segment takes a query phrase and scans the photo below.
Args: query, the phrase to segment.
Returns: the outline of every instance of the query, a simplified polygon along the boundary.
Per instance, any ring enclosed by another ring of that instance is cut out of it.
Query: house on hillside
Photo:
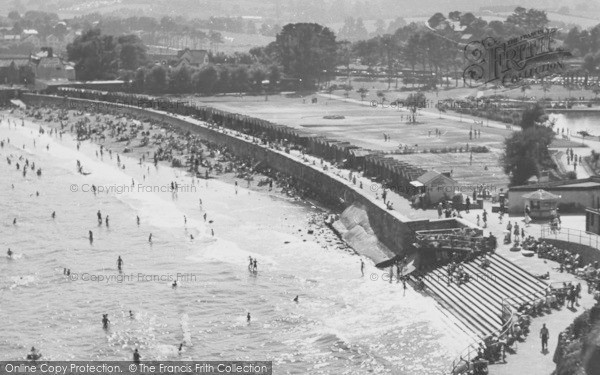
[[[2,41],[7,42],[20,42],[21,40],[21,36],[17,34],[6,34],[2,36]]]
[[[35,48],[35,49],[39,49],[40,48],[42,44],[40,38],[36,35],[30,35],[21,38],[21,43],[28,43],[32,44]]]
[[[60,38],[53,34],[51,34],[46,37],[45,45],[52,48],[54,50],[59,50],[62,43],[60,39]]]
[[[34,69],[36,79],[43,81],[71,81],[75,80],[75,71],[73,67],[58,57],[53,54],[53,49],[49,47],[44,47],[43,51],[34,56],[31,57],[32,65]]]
[[[5,84],[9,85],[18,84],[33,84],[35,81],[35,77],[33,69],[31,65],[29,56],[25,56],[17,55],[13,56],[9,55],[0,55],[0,84]]]
[[[38,31],[34,29],[24,29],[21,34],[23,39],[29,36],[38,36]]]
[[[191,50],[186,48],[178,53],[178,61],[176,67],[187,66],[199,67],[205,65],[209,64],[208,51],[204,50]]]

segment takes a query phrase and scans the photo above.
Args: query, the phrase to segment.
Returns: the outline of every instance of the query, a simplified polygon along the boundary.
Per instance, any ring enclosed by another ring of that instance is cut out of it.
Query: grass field
[[[453,172],[453,177],[461,184],[469,184],[484,183],[504,188],[508,182],[499,165],[499,161],[505,137],[511,132],[501,127],[474,125],[472,120],[465,118],[463,122],[444,118],[440,119],[436,113],[423,111],[416,124],[406,122],[407,112],[395,109],[376,108],[321,96],[309,95],[305,97],[288,98],[283,95],[269,96],[268,102],[263,96],[246,97],[224,96],[190,99],[231,112],[239,113],[294,127],[333,139],[342,140],[367,149],[385,151],[393,157],[427,169],[434,169],[440,172]],[[405,146],[419,150],[449,147],[466,149],[468,143],[469,147],[486,146],[492,151],[488,153],[473,154],[473,164],[470,165],[470,152],[456,153],[432,154],[428,153],[402,154],[398,146]],[[469,139],[469,133],[471,129],[481,130],[481,138]],[[331,115],[345,116],[344,119],[332,120],[322,118]],[[310,104],[312,96],[318,98],[318,104]],[[390,141],[384,141],[383,133],[390,135]],[[443,135],[436,137],[436,129]]]

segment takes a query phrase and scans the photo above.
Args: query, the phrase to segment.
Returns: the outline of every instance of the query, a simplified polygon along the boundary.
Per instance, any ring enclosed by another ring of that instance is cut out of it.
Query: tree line
[[[331,29],[315,23],[298,23],[285,25],[277,35],[275,41],[263,47],[252,48],[248,53],[237,53],[232,55],[214,54],[210,57],[218,76],[260,77],[262,72],[270,72],[273,66],[277,66],[281,74],[298,80],[304,88],[309,88],[332,79],[336,73],[336,68],[342,66],[350,74],[351,66],[358,63],[367,66],[370,71],[378,71],[388,76],[388,89],[395,78],[397,87],[399,71],[425,72],[433,89],[439,83],[439,76],[454,76],[457,86],[464,66],[463,46],[470,40],[477,40],[490,35],[505,40],[542,28],[548,24],[546,12],[518,7],[503,21],[487,22],[471,13],[451,12],[446,16],[437,12],[425,24],[410,23],[399,28],[392,34],[379,35],[369,39],[353,42],[338,39]],[[133,36],[114,37],[88,31],[69,46],[69,59],[75,62],[79,79],[105,79],[123,75],[133,76],[133,70],[143,68],[146,77],[151,76],[152,67],[145,58],[145,49],[140,39]],[[417,75],[413,73],[412,80],[406,77],[404,84],[424,83],[414,79]],[[138,85],[145,88],[149,87],[154,90],[156,86],[151,78],[149,85]],[[241,87],[256,87],[244,83],[239,86],[234,85],[236,91]],[[168,29],[171,22],[163,18],[161,22]],[[167,74],[175,76],[171,68],[164,68]],[[186,90],[191,85],[185,84],[181,90]],[[214,87],[228,87],[227,83]],[[217,66],[229,66],[224,69]]]
[[[281,73],[277,64],[269,67],[258,65],[247,66],[243,65],[224,65],[218,66],[210,64],[202,67],[192,67],[184,65],[173,69],[169,69],[162,65],[157,65],[149,67],[140,67],[131,75],[131,90],[137,92],[146,92],[156,94],[170,93],[179,94],[199,93],[205,95],[210,95],[222,93],[266,93],[276,88],[281,78]],[[268,85],[265,81],[269,81]]]

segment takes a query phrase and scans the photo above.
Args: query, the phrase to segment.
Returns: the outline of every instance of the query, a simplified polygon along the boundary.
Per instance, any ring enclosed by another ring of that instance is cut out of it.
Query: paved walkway
[[[578,179],[584,179],[590,177],[590,171],[586,167],[585,162],[583,165],[578,162],[576,168],[574,163],[568,161],[568,156],[565,148],[554,148],[553,150],[557,152],[555,161],[560,164],[557,166],[563,171],[567,172],[570,171],[574,171],[576,174]],[[582,150],[579,149],[574,153],[575,157],[582,156],[587,156],[590,150],[586,148]]]

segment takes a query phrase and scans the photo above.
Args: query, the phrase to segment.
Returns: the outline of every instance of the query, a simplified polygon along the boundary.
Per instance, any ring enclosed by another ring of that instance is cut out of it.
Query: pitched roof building
[[[191,50],[186,48],[185,50],[179,51],[178,55],[179,59],[178,64],[177,62],[177,67],[181,67],[182,65],[193,66],[197,67],[205,65],[209,63],[208,52],[205,50]]]
[[[0,55],[0,84],[34,84],[35,79],[29,56],[21,55]]]

